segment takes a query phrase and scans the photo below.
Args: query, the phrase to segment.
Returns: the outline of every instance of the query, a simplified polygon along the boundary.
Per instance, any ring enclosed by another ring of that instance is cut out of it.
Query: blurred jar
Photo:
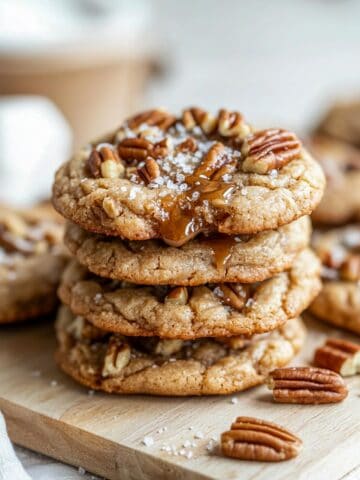
[[[154,39],[149,37],[147,29],[150,21],[149,4],[144,0],[129,1],[112,0],[9,0],[1,0],[0,5],[0,95],[24,94],[43,95],[53,100],[63,113],[73,129],[75,148],[119,124],[122,118],[139,107],[142,100],[145,86],[152,72],[156,61]]]

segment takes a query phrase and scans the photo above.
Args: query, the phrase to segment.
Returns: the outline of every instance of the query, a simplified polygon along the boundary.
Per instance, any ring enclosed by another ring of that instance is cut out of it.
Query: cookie
[[[154,338],[126,337],[100,330],[89,323],[82,317],[74,317],[69,310],[62,306],[56,325],[58,344],[56,360],[61,369],[78,382],[89,388],[112,393],[161,395],[166,396],[183,396],[228,394],[247,389],[263,382],[270,371],[288,363],[300,349],[304,343],[305,329],[300,319],[291,320],[274,332],[248,340],[238,339],[204,339],[192,341],[170,340],[161,340]]]
[[[53,201],[57,210],[65,217],[88,231],[121,237],[131,240],[163,239],[168,245],[181,246],[198,234],[216,232],[230,235],[251,234],[280,227],[312,212],[321,200],[325,184],[324,175],[319,165],[302,146],[295,134],[282,129],[253,130],[238,112],[220,111],[216,117],[198,108],[186,109],[179,118],[161,110],[148,111],[127,120],[118,130],[88,146],[78,153],[57,172],[53,189]]]
[[[314,238],[314,247],[321,259],[323,264],[322,274],[323,278],[323,288],[310,307],[310,312],[319,318],[341,328],[360,334],[360,225],[350,225],[345,227],[334,229],[324,233],[318,232]]]
[[[316,135],[310,140],[309,145],[310,150],[319,161],[324,170],[327,180],[326,189],[322,200],[311,216],[315,222],[320,224],[337,225],[343,224],[360,219],[360,150],[349,145],[330,138],[323,135]]]
[[[218,235],[207,237],[200,236],[190,241],[181,247],[170,247],[160,240],[130,241],[89,233],[74,224],[67,224],[65,236],[65,243],[81,264],[87,267],[91,272],[106,278],[117,279],[139,284],[158,285],[170,284],[190,286],[201,285],[212,282],[254,282],[261,281],[289,268],[297,254],[307,246],[310,240],[311,225],[307,215],[276,230],[262,232],[253,236],[224,236]]]
[[[24,210],[16,210],[0,205],[0,324],[16,322],[47,314],[57,306],[57,297],[56,292],[61,275],[67,260],[64,249],[61,245],[63,233],[63,223],[59,220],[58,215],[46,205]]]
[[[342,101],[334,104],[324,116],[317,127],[317,132],[327,135],[344,142],[360,147],[360,100],[351,100],[349,101]]]
[[[261,283],[249,284],[210,284],[194,287],[142,286],[102,278],[90,273],[75,260],[68,267],[64,273],[59,291],[60,298],[75,314],[83,316],[99,328],[131,336],[157,336],[165,338],[173,338],[190,339],[202,337],[229,336],[242,334],[250,335],[275,329],[291,318],[295,318],[305,309],[320,290],[320,263],[311,250],[305,250],[297,256],[291,269]]]

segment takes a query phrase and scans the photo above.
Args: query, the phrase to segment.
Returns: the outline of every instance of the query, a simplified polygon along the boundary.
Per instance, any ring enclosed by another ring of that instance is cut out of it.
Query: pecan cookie
[[[62,245],[63,225],[58,216],[50,207],[45,205],[26,210],[15,210],[4,206],[0,206],[0,324],[24,320],[48,313],[54,309],[57,303],[56,291],[60,277],[65,266],[66,259]]]
[[[130,241],[89,233],[74,224],[67,224],[65,236],[65,243],[78,260],[92,272],[103,277],[128,281],[134,283],[155,285],[172,284],[190,286],[200,285],[211,282],[252,282],[261,281],[289,268],[297,254],[309,244],[311,227],[309,217],[305,216],[276,230],[262,232],[253,236],[235,236],[213,235],[208,237],[200,236],[179,247],[168,246],[160,240]]]
[[[312,215],[313,220],[320,224],[337,225],[344,224],[350,221],[360,219],[360,150],[349,145],[322,135],[315,135],[309,142],[309,149],[319,161],[325,173],[327,180],[326,189],[322,200]]]
[[[349,330],[360,335],[360,225],[350,225],[345,227],[334,229],[324,233],[318,232],[314,235],[314,247],[322,262],[323,289],[310,307],[310,311],[319,318],[339,327]]]
[[[360,148],[360,100],[351,100],[349,101],[342,101],[335,104],[331,107],[319,124],[316,131]]]
[[[56,359],[60,368],[78,382],[92,389],[114,393],[183,396],[228,394],[247,389],[263,382],[270,371],[288,363],[304,344],[305,328],[300,319],[291,320],[274,332],[247,340],[241,338],[223,339],[203,339],[192,341],[170,340],[161,340],[157,338],[126,337],[104,331],[93,326],[82,317],[75,317],[67,308],[61,307],[56,324],[58,347]]]
[[[75,314],[83,316],[99,328],[131,336],[158,336],[166,338],[175,338],[190,339],[202,337],[227,336],[243,334],[250,335],[275,329],[291,318],[295,318],[309,305],[320,289],[320,263],[311,250],[304,250],[297,256],[291,269],[261,283],[249,284],[209,284],[195,287],[141,286],[113,280],[107,280],[90,273],[76,261],[72,262],[64,273],[59,291],[60,298]]]
[[[312,212],[322,198],[325,182],[321,168],[303,147],[295,134],[282,129],[253,130],[238,112],[220,111],[216,117],[198,108],[191,108],[183,112],[182,116],[176,117],[162,110],[147,111],[127,120],[118,130],[88,146],[78,153],[57,172],[53,190],[53,201],[56,208],[62,215],[89,231],[136,240],[160,238],[172,246],[181,246],[199,233],[250,234],[277,228]]]

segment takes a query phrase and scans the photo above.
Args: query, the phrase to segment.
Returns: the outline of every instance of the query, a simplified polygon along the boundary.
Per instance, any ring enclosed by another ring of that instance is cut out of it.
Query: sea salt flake
[[[195,439],[202,439],[204,438],[204,434],[203,433],[199,431],[200,432],[198,432],[194,435]]]
[[[96,293],[94,297],[94,302],[97,304],[99,304],[102,298],[102,294],[100,293]]]
[[[142,441],[143,444],[147,447],[152,446],[154,443],[154,439],[150,436],[145,436]]]
[[[253,298],[249,298],[246,303],[245,306],[248,307],[254,306],[253,305],[255,302]]]
[[[79,467],[78,469],[78,473],[83,476],[86,474],[86,470],[82,467]]]
[[[238,403],[238,399],[235,397],[234,396],[231,400],[232,405],[233,404],[237,404]]]

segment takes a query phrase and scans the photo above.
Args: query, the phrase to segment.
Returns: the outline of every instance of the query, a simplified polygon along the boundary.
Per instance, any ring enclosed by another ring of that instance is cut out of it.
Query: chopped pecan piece
[[[186,287],[176,287],[171,290],[170,291],[165,298],[165,303],[171,303],[177,305],[186,305],[186,304],[188,300],[188,291]]]
[[[209,134],[214,133],[217,127],[218,122],[217,118],[208,112],[204,110],[197,107],[193,107],[184,111],[182,116],[182,120],[184,125],[187,130],[193,130],[194,126],[199,126],[205,134]]]
[[[144,138],[126,138],[117,145],[118,152],[121,158],[127,162],[134,160],[140,161],[145,159],[149,155],[153,145],[150,141]]]
[[[297,437],[288,431],[274,423],[254,418],[246,417],[238,417],[235,422],[231,425],[231,430],[223,433],[221,436],[221,447],[222,453],[226,456],[242,460],[261,461],[273,462],[287,460],[297,456],[302,447],[302,441]]]
[[[165,131],[173,125],[176,121],[176,117],[163,110],[157,109],[143,112],[135,116],[128,120],[128,126],[132,129],[137,129],[141,125],[145,124],[149,126],[156,126],[161,129]]]
[[[192,174],[186,177],[186,182],[189,184],[193,184],[200,180],[217,180],[227,173],[233,172],[236,168],[237,161],[226,154],[224,145],[217,141],[208,151],[200,163]]]
[[[160,176],[160,169],[158,165],[154,159],[150,157],[148,157],[145,161],[145,165],[137,170],[137,172],[141,179],[147,184],[151,182]]]
[[[243,172],[251,172],[261,174],[265,174],[272,170],[281,168],[300,155],[301,147],[301,143],[295,134],[286,130],[280,129],[267,129],[256,133],[245,139],[242,148],[242,153],[245,158],[242,165]]]
[[[129,345],[125,343],[119,338],[114,336],[110,338],[104,360],[102,371],[102,377],[113,377],[121,375],[122,370],[126,367],[130,360],[131,354],[131,350]]]
[[[340,274],[343,280],[356,281],[360,280],[360,255],[358,254],[350,254],[344,261],[341,266],[340,270]]]
[[[348,394],[347,388],[341,376],[332,371],[320,368],[310,367],[290,367],[276,369],[270,373],[268,384],[269,389],[273,391],[273,399],[279,403],[314,404],[336,403],[342,401]]]
[[[329,338],[323,346],[318,348],[315,353],[314,362],[316,366],[332,370],[343,376],[351,376],[360,372],[360,345],[346,340],[333,338]]]
[[[240,310],[244,307],[250,295],[250,287],[246,285],[242,284],[233,284],[229,283],[227,284],[221,284],[216,287],[215,292],[221,299],[224,303],[230,306],[235,309]]]
[[[178,151],[192,152],[192,153],[196,152],[198,147],[197,144],[196,140],[192,137],[189,137],[186,139],[176,147]]]
[[[86,166],[88,170],[94,178],[118,178],[124,176],[125,168],[120,159],[116,151],[109,147],[103,145],[99,150],[93,149],[87,161]]]
[[[221,109],[219,113],[218,120],[218,131],[221,136],[228,137],[237,137],[241,139],[246,137],[250,132],[250,127],[244,122],[244,118],[241,113],[235,111],[233,112],[223,109]]]
[[[164,356],[169,356],[179,352],[182,348],[183,344],[183,341],[179,339],[160,339],[156,345],[154,352],[156,354]]]
[[[161,158],[165,156],[168,152],[168,146],[169,139],[164,139],[159,142],[154,143],[144,138],[126,138],[117,145],[118,152],[121,158],[128,163],[135,161],[139,162],[144,160],[150,156],[154,158]]]

